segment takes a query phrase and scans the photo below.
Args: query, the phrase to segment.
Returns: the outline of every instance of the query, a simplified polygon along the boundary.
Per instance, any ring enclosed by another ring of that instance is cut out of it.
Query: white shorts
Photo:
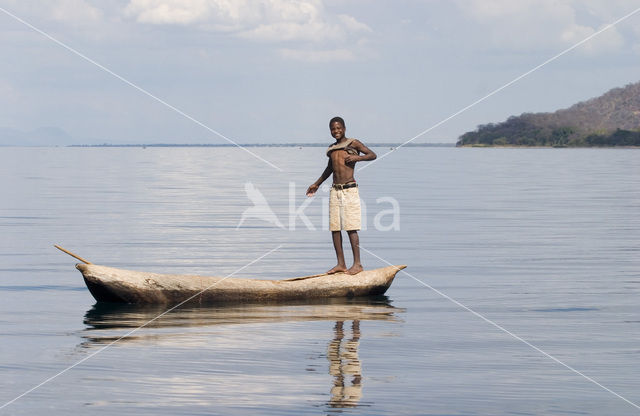
[[[360,230],[361,226],[361,207],[358,189],[356,186],[351,188],[341,189],[331,188],[329,205],[330,227],[330,231],[336,231],[345,230],[349,231],[356,230]]]

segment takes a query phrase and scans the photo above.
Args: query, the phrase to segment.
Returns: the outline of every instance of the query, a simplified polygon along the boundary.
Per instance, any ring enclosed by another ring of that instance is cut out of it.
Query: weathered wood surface
[[[156,304],[179,303],[193,297],[190,302],[198,303],[251,302],[340,297],[358,297],[384,294],[391,284],[397,272],[405,268],[405,264],[364,271],[354,275],[348,275],[344,273],[318,275],[282,280],[266,280],[214,277],[191,275],[163,274],[126,270],[91,264],[77,264],[76,268],[81,271],[88,288],[97,301],[145,304]]]

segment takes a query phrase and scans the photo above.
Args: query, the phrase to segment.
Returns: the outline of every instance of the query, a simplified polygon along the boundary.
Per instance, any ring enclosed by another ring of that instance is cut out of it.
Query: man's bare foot
[[[350,275],[354,275],[358,273],[363,271],[363,266],[360,264],[354,264],[352,267],[347,270],[346,269],[346,273]]]
[[[341,265],[337,265],[325,273],[328,274],[333,274],[341,272],[346,272],[347,270],[346,266]]]

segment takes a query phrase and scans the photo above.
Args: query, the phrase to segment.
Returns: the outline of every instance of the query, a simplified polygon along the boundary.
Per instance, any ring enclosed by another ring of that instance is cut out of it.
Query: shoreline
[[[498,148],[509,149],[513,148],[518,149],[640,149],[640,146],[535,146],[513,145],[494,145],[474,144],[468,145],[456,145],[455,148]]]

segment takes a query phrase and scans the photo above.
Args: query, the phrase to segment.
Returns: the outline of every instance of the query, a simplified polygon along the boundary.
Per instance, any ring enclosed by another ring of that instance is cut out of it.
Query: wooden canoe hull
[[[97,301],[143,304],[169,304],[185,302],[194,303],[254,302],[345,297],[355,297],[379,295],[384,294],[391,284],[397,272],[405,268],[405,264],[364,271],[352,276],[342,273],[327,275],[320,275],[281,280],[261,280],[190,275],[162,274],[126,270],[91,264],[77,264],[76,268],[81,271],[88,289]]]

